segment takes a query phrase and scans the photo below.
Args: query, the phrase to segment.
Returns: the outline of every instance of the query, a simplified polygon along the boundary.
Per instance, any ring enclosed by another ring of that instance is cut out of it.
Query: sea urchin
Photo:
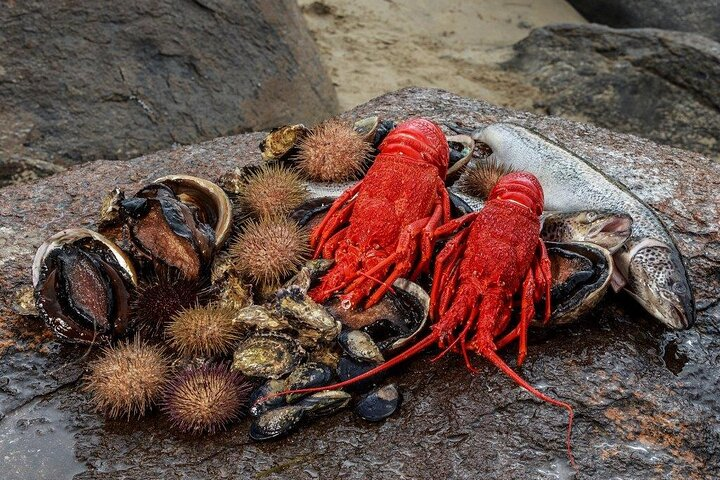
[[[184,372],[170,384],[165,393],[162,408],[170,417],[174,425],[183,432],[196,434],[207,433],[214,433],[219,430],[223,430],[231,423],[239,418],[247,402],[252,385],[239,373],[230,371],[226,365],[206,365],[202,367],[189,369]]]
[[[157,279],[141,285],[137,290],[135,297],[131,304],[132,319],[135,327],[142,337],[152,337],[162,333],[165,327],[177,313],[196,304],[198,300],[200,288],[198,282],[181,279],[173,279],[166,275],[160,275]]]
[[[291,220],[279,217],[258,222],[249,221],[241,235],[230,245],[230,252],[236,269],[244,276],[263,285],[277,284],[281,279],[294,272],[303,262],[309,251],[307,232]]]
[[[491,191],[500,178],[512,171],[509,167],[500,165],[492,155],[483,161],[475,164],[474,166],[467,169],[460,179],[459,186],[463,193],[484,199],[487,199]]]
[[[304,201],[307,196],[307,191],[297,172],[278,164],[263,165],[256,171],[247,176],[244,183],[239,192],[239,197],[243,210],[257,218],[265,218],[278,215],[287,215]]]
[[[166,329],[171,345],[182,355],[188,357],[208,357],[225,354],[230,352],[239,338],[238,328],[233,322],[235,315],[235,309],[211,304],[206,306],[198,306],[183,310],[174,316],[173,320]]]
[[[87,376],[84,389],[92,394],[92,402],[98,411],[103,411],[110,418],[141,416],[158,401],[167,383],[167,379],[170,369],[169,361],[162,348],[142,343],[137,336],[133,342],[122,343],[116,346],[105,349],[102,356],[90,364],[90,372]]]
[[[355,177],[362,171],[367,155],[371,150],[371,145],[362,138],[352,127],[350,123],[338,120],[330,120],[315,127],[310,134],[301,140],[297,159],[297,163],[301,170],[314,180],[328,182],[333,182],[347,180]]]

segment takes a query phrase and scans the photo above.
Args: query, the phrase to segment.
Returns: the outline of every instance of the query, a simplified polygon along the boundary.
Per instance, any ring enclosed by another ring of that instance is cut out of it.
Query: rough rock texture
[[[697,33],[720,41],[720,3],[716,0],[631,0],[567,0],[571,5],[590,22],[597,23],[619,28],[642,28],[646,27]]]
[[[52,164],[63,166],[93,159],[127,159],[176,144],[188,144],[224,135],[271,127],[291,120],[315,122],[334,114],[338,108],[334,88],[325,72],[295,0],[277,2],[216,0],[109,1],[33,1],[0,3],[0,161],[0,184],[53,172]]]
[[[698,35],[649,29],[621,30],[595,25],[554,25],[535,30],[525,39],[514,46],[515,56],[504,66],[513,72],[525,74],[531,82],[543,92],[543,101],[537,107],[545,107],[548,113],[592,122],[610,129],[637,134],[662,143],[701,152],[720,159],[720,44]]]
[[[451,355],[436,363],[427,362],[433,352],[409,362],[396,378],[405,396],[400,412],[382,424],[369,424],[346,412],[318,422],[285,439],[271,443],[253,443],[247,438],[248,421],[214,437],[192,438],[174,433],[158,414],[143,422],[110,422],[91,412],[78,380],[87,361],[85,348],[63,346],[53,340],[39,319],[20,317],[10,310],[15,294],[30,283],[30,262],[35,249],[50,233],[70,225],[92,226],[101,197],[117,184],[131,191],[159,175],[181,172],[213,178],[236,166],[259,159],[257,146],[263,134],[257,133],[219,139],[126,161],[95,162],[29,185],[5,187],[0,203],[0,287],[2,359],[0,366],[0,456],[3,460],[3,478],[129,478],[139,479],[220,478],[570,478],[564,446],[565,412],[537,401],[484,361],[476,360],[480,375],[468,374],[461,359]],[[581,478],[717,478],[720,474],[720,356],[716,355],[720,345],[720,206],[713,193],[720,190],[720,166],[701,155],[658,145],[643,139],[561,119],[511,111],[437,90],[405,89],[376,99],[348,113],[349,118],[377,114],[390,119],[424,115],[441,122],[458,122],[475,128],[497,121],[514,121],[533,128],[584,157],[625,184],[662,216],[686,257],[698,304],[698,323],[688,331],[666,333],[626,296],[613,295],[584,322],[560,330],[533,332],[527,360],[520,371],[533,385],[576,406],[573,444]],[[511,362],[512,349],[503,354]]]

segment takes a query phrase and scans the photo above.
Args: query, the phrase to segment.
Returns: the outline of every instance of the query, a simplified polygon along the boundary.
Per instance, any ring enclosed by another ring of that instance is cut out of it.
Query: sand
[[[318,1],[298,0],[311,32],[317,43],[324,63],[335,85],[342,110],[346,110],[386,92],[409,86],[439,87],[464,96],[483,99],[496,104],[526,110],[533,110],[533,103],[540,98],[540,92],[517,75],[500,70],[498,64],[510,58],[513,44],[525,37],[531,29],[553,23],[585,23],[584,19],[563,0],[467,0],[463,1],[441,0],[324,0]]]

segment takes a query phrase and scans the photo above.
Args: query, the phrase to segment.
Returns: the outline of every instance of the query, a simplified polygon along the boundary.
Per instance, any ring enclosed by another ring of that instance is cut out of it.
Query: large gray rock
[[[720,41],[720,2],[715,0],[567,0],[571,5],[590,22],[597,23],[619,28],[642,28],[646,27],[697,33]]]
[[[116,185],[131,191],[159,175],[182,172],[213,178],[243,163],[260,160],[257,146],[263,134],[256,133],[219,139],[126,161],[92,163],[29,185],[6,187],[0,199],[0,418],[0,455],[3,478],[126,478],[141,479],[220,478],[500,478],[568,478],[573,471],[567,466],[564,446],[565,412],[537,401],[486,362],[474,359],[481,373],[473,377],[456,355],[431,364],[432,352],[408,362],[396,378],[405,396],[400,412],[381,424],[368,424],[347,411],[314,423],[286,439],[270,443],[254,443],[247,438],[248,421],[241,422],[226,433],[195,439],[174,433],[159,414],[150,415],[144,422],[108,421],[90,411],[79,378],[92,353],[55,342],[39,319],[22,318],[10,310],[16,291],[30,284],[30,262],[35,249],[50,234],[69,225],[94,226],[97,207],[104,194]],[[720,333],[720,206],[712,194],[720,190],[720,166],[701,155],[654,144],[647,140],[565,120],[511,111],[437,90],[407,89],[377,98],[347,114],[353,118],[375,114],[396,119],[419,115],[476,128],[497,121],[514,121],[532,128],[591,161],[601,170],[623,182],[654,209],[667,224],[687,262],[698,305],[698,323],[689,331],[666,332],[626,296],[612,295],[583,323],[550,332],[532,331],[528,358],[519,372],[533,384],[575,406],[577,415],[572,444],[582,478],[718,478],[720,474],[720,396]],[[503,355],[510,362],[514,357],[511,347]]]
[[[698,35],[649,29],[622,30],[596,25],[553,25],[535,30],[525,39],[514,46],[515,56],[505,64],[505,68],[523,74],[543,92],[543,100],[535,105],[551,114],[589,121],[613,130],[637,134],[662,143],[701,152],[716,158],[720,155],[720,44]]]
[[[188,144],[220,136],[265,128],[289,121],[316,122],[337,112],[336,95],[295,1],[222,0],[98,1],[36,1],[3,2],[0,13],[0,185],[22,176],[23,169],[42,175],[75,163],[97,159],[127,159],[176,144]]]

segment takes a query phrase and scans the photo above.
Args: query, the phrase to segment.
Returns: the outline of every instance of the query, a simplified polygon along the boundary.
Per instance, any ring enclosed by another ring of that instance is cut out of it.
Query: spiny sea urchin
[[[460,179],[459,186],[463,193],[484,199],[487,199],[492,189],[501,177],[511,172],[512,169],[498,163],[494,156],[491,155],[485,160],[475,164],[473,167],[467,169]]]
[[[90,364],[90,371],[86,378],[87,382],[84,389],[92,394],[92,402],[98,411],[102,411],[110,418],[141,416],[159,400],[166,386],[171,365],[162,348],[142,343],[137,336],[134,341],[124,343],[105,349],[102,356]]]
[[[156,336],[162,333],[165,327],[178,312],[191,307],[197,304],[201,290],[199,282],[182,279],[172,279],[169,274],[159,276],[155,279],[140,285],[136,291],[135,297],[131,304],[131,313],[134,325],[143,338]]]
[[[162,408],[170,417],[175,427],[182,431],[195,434],[208,433],[214,433],[219,430],[224,430],[231,423],[239,418],[247,402],[252,385],[241,374],[230,371],[227,365],[206,365],[201,367],[188,369],[181,374],[170,384],[165,393]]]
[[[301,140],[297,160],[298,167],[313,180],[328,182],[348,180],[358,175],[362,170],[368,154],[372,148],[352,127],[350,123],[339,120],[330,120],[315,127],[310,134]]]
[[[279,217],[258,222],[249,221],[246,225],[244,230],[231,245],[229,250],[234,262],[235,268],[244,276],[263,285],[277,284],[281,279],[296,271],[303,262],[309,251],[307,232],[291,220]]]
[[[186,309],[176,314],[167,328],[167,332],[171,346],[177,350],[181,355],[188,357],[210,357],[230,353],[240,335],[237,327],[233,322],[236,313],[235,309],[212,304],[206,306],[198,306]]]
[[[306,188],[297,172],[278,164],[264,165],[258,170],[248,175],[239,193],[242,209],[256,218],[265,218],[278,215],[287,215],[304,201],[307,196]]]

